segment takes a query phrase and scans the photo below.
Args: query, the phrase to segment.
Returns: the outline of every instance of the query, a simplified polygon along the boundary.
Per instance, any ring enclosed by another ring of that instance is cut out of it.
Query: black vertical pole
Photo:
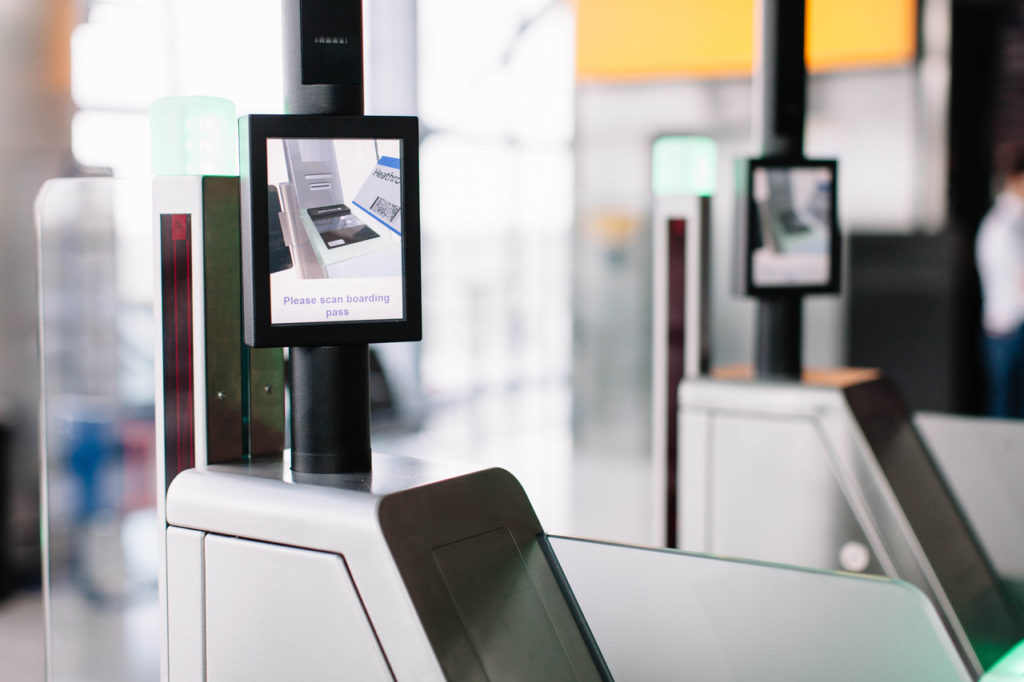
[[[291,466],[294,471],[304,473],[361,473],[371,471],[369,372],[369,348],[366,343],[337,347],[291,347],[290,352],[291,378]],[[285,97],[285,109],[288,114],[363,115],[362,0],[282,0]]]
[[[328,474],[369,472],[371,468],[369,389],[369,355],[366,343],[332,347],[294,347],[290,349],[291,391],[292,470],[303,473],[323,473]]]
[[[710,300],[711,284],[710,279],[711,247],[711,235],[712,199],[710,195],[700,196],[699,205],[699,236],[700,252],[698,256],[698,261],[701,265],[699,275],[698,292],[700,313],[697,332],[695,336],[697,345],[697,365],[694,369],[697,376],[706,376],[711,370],[711,327]]]
[[[758,0],[757,46],[754,79],[754,120],[755,142],[764,156],[799,158],[803,155],[803,136],[806,105],[805,26],[805,0]],[[756,331],[755,371],[758,377],[772,379],[799,379],[802,365],[802,298],[796,294],[762,295],[758,303]]]

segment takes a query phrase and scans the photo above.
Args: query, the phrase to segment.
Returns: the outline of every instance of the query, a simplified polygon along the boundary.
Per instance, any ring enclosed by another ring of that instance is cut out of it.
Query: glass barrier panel
[[[698,680],[705,682],[821,680],[859,682],[866,680],[928,680],[932,682],[966,682],[972,679],[930,602],[920,591],[905,582],[709,556],[550,536],[550,547],[613,678],[621,680]]]
[[[156,514],[153,335],[153,271],[150,182],[103,178],[52,179],[43,186],[36,201],[40,272],[39,289],[42,384],[41,414],[42,520],[47,640],[48,679],[104,682],[158,680],[159,674],[158,540]]]

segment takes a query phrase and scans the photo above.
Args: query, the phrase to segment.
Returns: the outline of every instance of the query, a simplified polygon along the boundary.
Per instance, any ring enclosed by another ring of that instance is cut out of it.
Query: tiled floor
[[[0,678],[14,682],[36,682],[44,679],[44,663],[43,610],[41,594],[37,591],[20,592],[0,603]]]

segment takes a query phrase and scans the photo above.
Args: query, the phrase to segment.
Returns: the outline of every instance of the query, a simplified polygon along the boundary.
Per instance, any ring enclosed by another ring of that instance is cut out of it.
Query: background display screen
[[[828,161],[817,164],[791,165],[752,165],[749,179],[749,281],[752,288],[767,289],[804,289],[827,288],[834,284],[838,234],[835,222],[835,166]]]
[[[270,321],[272,325],[403,320],[405,316],[403,238],[402,139],[343,139],[267,138],[266,143],[270,273]]]

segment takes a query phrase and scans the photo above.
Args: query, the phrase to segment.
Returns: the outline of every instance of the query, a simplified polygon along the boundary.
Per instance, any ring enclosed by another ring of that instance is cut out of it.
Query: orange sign
[[[751,72],[754,35],[754,0],[577,0],[577,75],[580,80],[641,80],[678,77],[716,77],[745,76]],[[807,0],[807,61],[809,71],[886,66],[907,63],[916,54],[917,0]]]

